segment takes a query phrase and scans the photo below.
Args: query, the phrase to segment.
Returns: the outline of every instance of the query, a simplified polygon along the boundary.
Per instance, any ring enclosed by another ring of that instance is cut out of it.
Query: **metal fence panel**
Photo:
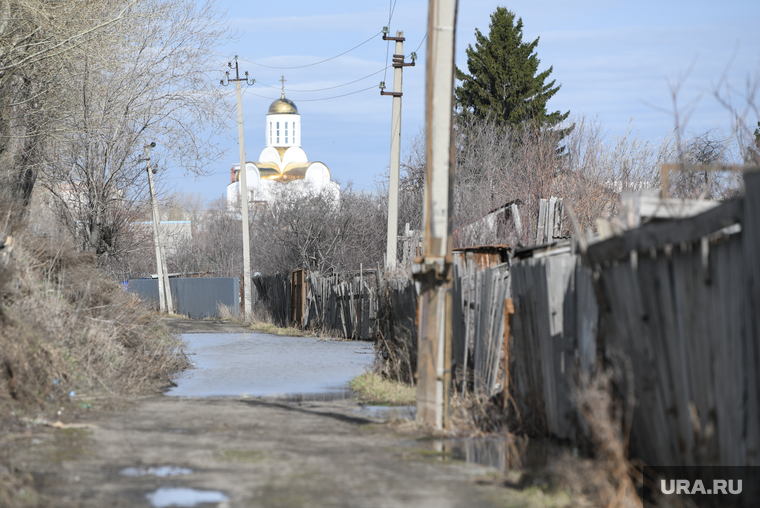
[[[195,319],[200,319],[208,317],[220,317],[219,306],[224,304],[234,316],[239,314],[239,279],[234,277],[218,278],[170,278],[170,286],[178,314],[185,315]],[[136,294],[141,298],[151,303],[157,308],[159,299],[157,279],[139,279],[128,281],[127,290]]]

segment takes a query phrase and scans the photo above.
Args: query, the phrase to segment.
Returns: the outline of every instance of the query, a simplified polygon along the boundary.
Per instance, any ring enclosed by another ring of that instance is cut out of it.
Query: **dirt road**
[[[356,400],[292,402],[253,398],[184,398],[159,395],[119,402],[115,408],[105,409],[95,401],[93,409],[81,410],[75,419],[64,414],[65,429],[35,424],[4,445],[11,470],[31,478],[35,492],[27,500],[42,506],[65,507],[217,506],[232,507],[320,507],[324,506],[367,507],[436,507],[547,506],[541,491],[506,489],[500,472],[460,461],[432,451],[427,434],[413,423],[390,423],[364,415]],[[174,320],[169,324],[178,333],[218,331],[231,334],[245,329],[218,323]]]
[[[416,441],[414,436],[356,413],[357,403],[350,401],[293,403],[239,399],[187,399],[159,396],[135,401],[128,407],[77,421],[89,428],[40,429],[29,435],[14,462],[16,467],[33,473],[36,488],[47,500],[48,506],[129,507],[155,505],[174,492],[175,500],[192,499],[192,493],[168,488],[197,488],[196,499],[223,500],[210,506],[256,507],[344,506],[349,507],[402,506],[425,507],[508,506],[523,498],[523,494],[498,485],[477,483],[494,478],[494,471],[461,462],[443,460]]]

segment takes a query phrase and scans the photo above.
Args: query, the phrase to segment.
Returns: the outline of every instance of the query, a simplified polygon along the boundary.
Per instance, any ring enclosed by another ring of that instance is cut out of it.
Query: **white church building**
[[[301,117],[295,104],[284,96],[284,88],[281,97],[274,101],[270,106],[266,116],[265,131],[266,145],[256,162],[246,161],[246,175],[249,197],[249,202],[267,202],[275,198],[282,185],[288,185],[287,189],[304,194],[327,192],[337,201],[340,189],[339,185],[331,180],[329,168],[323,162],[310,162],[301,146]],[[227,187],[227,198],[228,206],[233,207],[240,201],[240,165],[236,164],[231,167],[230,178],[231,182]]]

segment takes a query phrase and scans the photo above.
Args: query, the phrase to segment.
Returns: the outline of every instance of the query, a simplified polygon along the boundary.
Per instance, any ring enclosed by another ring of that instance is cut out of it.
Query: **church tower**
[[[272,186],[277,182],[291,182],[297,188],[305,191],[309,188],[319,191],[328,190],[337,198],[339,191],[339,185],[331,180],[331,175],[327,166],[321,162],[310,162],[301,146],[301,117],[294,102],[285,98],[284,77],[282,77],[283,86],[280,98],[271,103],[265,119],[265,147],[262,151],[257,162],[246,162],[247,180],[251,199],[268,201],[272,195]],[[231,177],[232,181],[228,187],[228,200],[231,204],[239,195],[239,164],[232,167]]]
[[[286,99],[283,91],[280,99],[273,102],[270,107],[266,117],[265,140],[266,146],[283,147],[290,147],[295,146],[300,147],[300,131],[301,127],[300,116],[294,103],[290,100]]]

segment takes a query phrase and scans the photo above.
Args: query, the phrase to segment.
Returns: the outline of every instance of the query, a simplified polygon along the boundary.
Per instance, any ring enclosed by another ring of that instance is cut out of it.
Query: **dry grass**
[[[65,245],[52,245],[40,240],[27,239],[20,242],[24,247],[14,250],[12,262],[5,268],[5,283],[1,288],[4,308],[4,325],[0,336],[2,369],[0,373],[0,402],[37,405],[49,398],[72,390],[99,391],[115,394],[145,393],[170,382],[170,375],[185,367],[186,359],[179,349],[180,342],[169,334],[157,315],[148,310],[136,297],[125,292],[118,285],[101,274],[89,254],[77,252]]]
[[[23,417],[44,418],[52,421],[71,416],[82,409],[82,400],[98,400],[99,405],[126,395],[154,393],[171,384],[171,376],[186,367],[188,361],[180,349],[181,341],[173,337],[157,315],[99,271],[91,254],[77,252],[68,245],[57,245],[21,234],[16,240],[13,252],[0,263],[0,449],[8,444]],[[40,503],[27,481],[0,461],[0,506],[34,506]],[[55,414],[64,407],[63,415]]]
[[[378,374],[373,372],[367,372],[352,379],[349,384],[350,388],[357,393],[358,398],[362,401],[370,404],[395,406],[398,405],[413,405],[416,401],[416,388],[400,382],[385,378]]]
[[[574,393],[575,402],[589,427],[590,435],[594,448],[595,460],[586,466],[586,471],[580,479],[586,478],[585,484],[590,495],[598,499],[600,505],[611,507],[639,507],[643,504],[639,497],[631,474],[635,469],[628,460],[628,438],[630,430],[630,419],[633,409],[633,379],[627,379],[626,385],[629,389],[627,400],[617,401],[612,396],[612,374],[608,372],[601,372],[590,379],[581,375],[580,385]],[[566,471],[577,476],[579,469],[575,467],[566,467]],[[571,479],[569,483],[577,480]]]
[[[249,324],[250,329],[257,332],[285,336],[299,337],[314,336],[297,328],[289,327],[279,327],[271,323],[259,322],[254,322]]]

